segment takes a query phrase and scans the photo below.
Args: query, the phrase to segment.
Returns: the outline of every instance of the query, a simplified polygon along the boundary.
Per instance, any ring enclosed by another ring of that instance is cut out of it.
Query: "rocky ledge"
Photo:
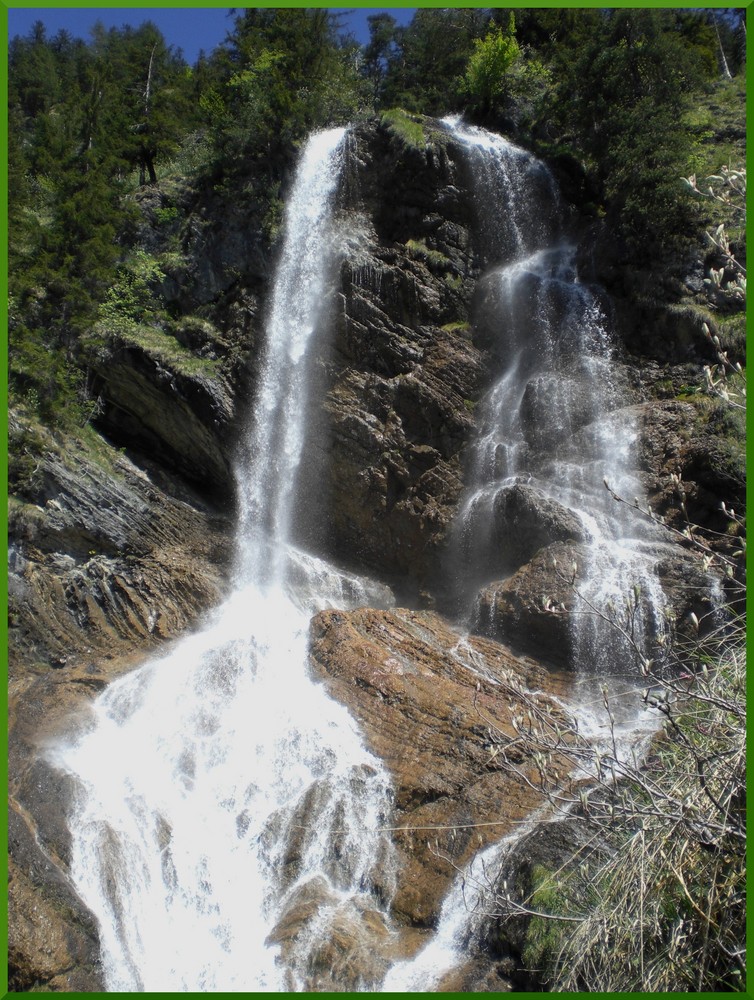
[[[442,902],[460,869],[481,848],[502,838],[541,803],[540,795],[523,780],[497,767],[492,756],[493,742],[515,736],[512,721],[526,696],[543,710],[563,713],[551,696],[566,693],[568,682],[565,676],[547,672],[532,661],[516,657],[499,644],[477,636],[460,635],[438,614],[426,611],[361,609],[349,612],[334,610],[321,612],[311,621],[311,669],[334,698],[345,705],[359,722],[369,747],[386,764],[394,783],[394,812],[391,823],[398,864],[397,885],[388,908],[400,931],[388,935],[383,920],[353,921],[350,941],[340,934],[341,955],[365,950],[364,935],[372,942],[368,948],[372,975],[383,974],[389,964],[414,952],[425,940],[423,932],[437,925]],[[516,761],[531,782],[538,781],[535,761]],[[465,980],[480,983],[491,973],[482,962]],[[471,988],[506,989],[510,987],[500,979],[495,984]],[[296,935],[280,935],[292,948]]]
[[[10,505],[9,642],[9,686],[10,898],[9,947],[11,988],[17,991],[99,991],[102,987],[98,966],[99,944],[94,920],[77,897],[68,879],[69,837],[65,819],[71,788],[45,760],[45,746],[68,728],[92,698],[119,674],[137,665],[148,649],[155,649],[196,623],[203,612],[219,602],[227,584],[227,567],[230,560],[228,517],[204,503],[189,487],[140,455],[138,462],[102,441],[96,453],[71,440],[65,450],[51,442],[35,473],[35,502],[17,496]]]

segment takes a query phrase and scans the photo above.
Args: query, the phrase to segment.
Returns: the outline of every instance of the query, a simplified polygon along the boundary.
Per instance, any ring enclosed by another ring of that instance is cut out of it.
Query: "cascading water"
[[[578,281],[574,247],[566,241],[557,186],[544,164],[501,137],[447,118],[445,122],[467,149],[479,207],[481,250],[493,266],[482,279],[475,321],[501,371],[480,406],[479,429],[466,463],[467,489],[456,518],[449,547],[448,572],[453,579],[450,607],[462,622],[479,625],[476,594],[487,582],[504,579],[532,554],[520,559],[519,541],[506,518],[506,500],[517,487],[567,513],[580,528],[582,561],[574,577],[585,603],[604,612],[612,601],[619,609],[637,583],[644,595],[637,608],[636,641],[649,629],[661,632],[663,596],[649,553],[659,537],[625,506],[614,503],[603,482],[628,499],[643,493],[633,468],[636,427],[618,407],[621,401],[606,320],[595,293]],[[400,992],[437,989],[445,973],[462,963],[483,926],[490,888],[506,851],[537,824],[554,818],[547,806],[514,833],[476,857],[447,895],[434,939],[412,959],[394,965],[382,984],[383,991]],[[614,681],[616,726],[610,735],[591,677],[620,674],[627,649],[614,641],[614,630],[590,614],[572,616],[572,664],[576,670],[573,693],[564,707],[578,718],[580,732],[608,752],[643,743],[658,724],[649,712],[641,710],[629,679]]]
[[[290,545],[295,516],[296,478],[304,446],[308,368],[317,342],[329,268],[337,241],[333,204],[343,150],[343,129],[313,135],[303,153],[286,213],[284,242],[267,327],[266,354],[253,416],[253,427],[239,471],[240,523],[236,590],[205,630],[181,642],[172,653],[111,684],[94,705],[86,731],[71,744],[57,749],[54,763],[78,778],[79,792],[71,822],[72,874],[80,894],[98,918],[106,984],[109,991],[196,992],[310,989],[321,935],[337,919],[356,928],[361,911],[391,897],[392,846],[380,831],[390,810],[390,782],[381,764],[365,750],[354,722],[306,675],[307,633],[311,614],[324,607],[386,603],[386,589],[349,575]],[[282,963],[279,926],[302,899],[315,904],[316,919],[299,918],[295,945]]]
[[[604,313],[595,292],[578,280],[574,247],[565,240],[562,211],[555,182],[542,162],[504,139],[448,119],[448,125],[467,148],[485,223],[483,237],[485,254],[494,264],[481,281],[476,320],[502,372],[480,405],[479,431],[467,463],[467,490],[454,526],[449,563],[455,580],[454,611],[474,615],[469,603],[482,585],[509,576],[521,563],[518,541],[506,520],[513,487],[525,487],[527,496],[577,520],[583,564],[577,566],[577,587],[588,605],[604,609],[610,600],[619,607],[637,583],[643,593],[636,630],[662,631],[662,592],[646,552],[658,543],[658,534],[625,506],[616,504],[604,486],[606,480],[618,494],[631,499],[643,493],[634,469],[636,427],[624,409],[616,413],[622,398]],[[573,657],[581,670],[620,673],[619,657],[626,654],[594,615],[573,615]],[[500,220],[497,237],[491,220]]]

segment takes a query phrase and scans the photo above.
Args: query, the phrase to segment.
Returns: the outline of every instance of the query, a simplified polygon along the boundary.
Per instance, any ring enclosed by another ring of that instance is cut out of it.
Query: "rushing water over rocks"
[[[616,633],[591,611],[603,612],[610,601],[619,607],[636,584],[644,595],[637,608],[636,637],[640,644],[645,631],[662,632],[662,591],[646,550],[659,536],[641,518],[613,500],[604,483],[623,497],[632,499],[643,492],[635,472],[636,427],[626,412],[606,316],[595,291],[579,281],[575,248],[568,240],[555,182],[543,164],[506,140],[449,119],[448,125],[467,147],[475,180],[480,216],[486,219],[482,239],[492,265],[479,282],[475,314],[476,330],[500,368],[498,378],[479,405],[478,433],[467,462],[467,489],[454,528],[448,567],[455,582],[455,611],[471,616],[478,628],[497,635],[495,582],[509,578],[539,551],[556,542],[571,543],[572,559],[560,571],[580,595],[571,618],[564,660],[583,669],[620,673],[620,658],[631,652],[615,642]],[[490,220],[500,220],[497,235]]]
[[[358,937],[361,918],[385,926],[384,904],[391,898],[393,874],[391,844],[379,831],[390,812],[390,783],[379,761],[365,750],[351,717],[309,679],[306,667],[310,615],[324,607],[390,603],[387,588],[343,573],[290,545],[297,472],[304,443],[307,366],[321,315],[333,239],[331,208],[340,170],[343,130],[313,136],[302,157],[286,217],[286,233],[267,330],[267,352],[254,412],[254,425],[240,476],[241,509],[237,590],[205,630],[180,643],[171,654],[110,685],[94,706],[88,729],[76,744],[59,749],[56,763],[78,776],[81,788],[70,825],[74,833],[72,872],[79,891],[99,920],[107,987],[111,991],[166,991],[279,990],[311,988],[323,934],[337,920]]]
[[[448,121],[455,142],[468,156],[478,209],[478,257],[488,262],[471,303],[475,343],[453,354],[461,404],[470,403],[478,356],[489,358],[490,388],[473,413],[478,433],[465,454],[465,488],[447,547],[448,608],[472,633],[462,638],[438,614],[397,609],[386,585],[341,570],[300,546],[326,448],[310,425],[333,326],[353,367],[322,407],[357,454],[332,496],[351,490],[364,504],[379,489],[385,511],[406,503],[406,484],[449,477],[472,422],[471,407],[443,407],[451,380],[440,345],[453,332],[425,318],[457,280],[450,272],[419,295],[425,263],[444,270],[450,258],[410,237],[402,270],[395,245],[383,248],[380,262],[354,252],[373,237],[355,210],[344,226],[338,211],[347,138],[342,129],[313,136],[303,152],[286,210],[283,244],[271,296],[250,429],[237,464],[239,519],[233,594],[204,627],[161,658],[110,684],[94,704],[79,737],[54,751],[55,764],[77,778],[70,871],[79,892],[98,920],[107,988],[111,991],[441,990],[480,926],[466,917],[468,900],[443,857],[489,869],[536,818],[532,793],[489,765],[479,710],[499,732],[508,732],[512,704],[536,693],[547,671],[490,639],[529,651],[524,641],[543,634],[542,661],[584,674],[620,673],[625,652],[590,615],[551,614],[552,638],[531,626],[515,604],[518,577],[544,567],[549,587],[556,556],[565,593],[575,584],[587,609],[619,604],[638,582],[637,631],[663,628],[654,534],[604,490],[603,479],[627,498],[643,492],[634,471],[637,428],[627,414],[605,310],[596,291],[582,284],[554,178],[538,159],[499,137]],[[605,721],[592,713],[594,685],[552,673],[545,697],[567,714],[577,691],[581,722],[599,738]],[[388,337],[380,314],[394,308],[416,340]],[[447,524],[418,489],[411,497],[417,520]],[[462,487],[458,476],[442,507],[452,510]],[[627,710],[622,733],[631,740],[637,717]],[[369,396],[375,412],[358,410],[359,396]],[[350,251],[350,285],[341,258]],[[448,229],[462,247],[463,228]],[[425,838],[434,829],[440,852]]]

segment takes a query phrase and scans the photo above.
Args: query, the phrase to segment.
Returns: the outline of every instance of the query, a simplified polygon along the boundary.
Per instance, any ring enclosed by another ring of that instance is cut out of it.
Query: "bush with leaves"
[[[720,304],[744,304],[746,297],[745,233],[746,201],[746,170],[743,166],[733,168],[723,164],[718,173],[705,178],[700,189],[696,174],[682,178],[688,189],[696,195],[712,202],[725,217],[711,230],[707,229],[705,234],[713,256],[705,282],[708,290],[708,297]],[[734,239],[729,235],[731,228],[735,231]]]

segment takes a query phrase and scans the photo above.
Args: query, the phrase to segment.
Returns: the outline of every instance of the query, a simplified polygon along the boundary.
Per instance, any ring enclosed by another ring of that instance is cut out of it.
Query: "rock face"
[[[468,305],[478,267],[472,236],[474,208],[468,193],[463,154],[447,133],[434,124],[426,150],[407,149],[385,129],[359,128],[354,133],[348,182],[348,229],[354,236],[337,278],[334,339],[325,393],[326,426],[313,464],[326,471],[321,493],[328,522],[327,548],[369,570],[393,576],[399,585],[414,593],[427,585],[462,488],[461,452],[473,428],[472,412],[484,375],[483,355],[471,340]]]
[[[185,373],[161,363],[160,357],[137,345],[118,344],[106,357],[98,371],[96,388],[103,400],[104,409],[99,422],[109,433],[140,448],[162,465],[173,469],[192,481],[220,495],[229,491],[232,481],[229,438],[234,419],[233,401],[228,386],[220,380],[206,377],[199,373]]]
[[[14,992],[101,990],[96,925],[71,888],[65,812],[71,789],[44,759],[45,743],[65,729],[109,681],[194,625],[225,593],[232,554],[235,447],[253,389],[272,254],[257,219],[212,193],[196,196],[187,187],[178,200],[189,217],[160,290],[171,329],[105,330],[106,345],[93,366],[102,409],[89,447],[49,436],[24,490],[11,499],[9,564],[10,984]],[[475,234],[485,229],[471,190],[464,153],[440,124],[425,120],[425,147],[414,148],[377,122],[357,126],[349,139],[349,167],[339,193],[343,252],[330,286],[330,344],[318,359],[303,472],[301,542],[390,584],[404,601],[426,608],[438,600],[450,527],[464,489],[464,452],[476,430],[478,402],[501,365],[484,311],[495,295],[482,281],[484,251]],[[401,933],[393,935],[379,909],[345,910],[321,885],[311,884],[293,900],[272,937],[293,965],[315,908],[332,931],[310,968],[312,989],[357,989],[426,941],[455,872],[481,847],[499,838],[540,801],[533,791],[491,765],[488,729],[511,736],[511,716],[526,689],[543,690],[542,704],[568,687],[557,669],[571,663],[573,593],[563,569],[584,562],[584,530],[578,517],[523,481],[501,490],[495,502],[494,549],[478,600],[474,636],[463,638],[431,611],[325,611],[311,622],[311,670],[358,720],[372,749],[388,766],[395,782],[395,841],[401,869],[396,890],[380,887]],[[710,359],[698,311],[652,307],[626,298],[616,309],[617,329],[632,355],[621,354],[619,383],[631,389],[608,400],[616,418],[635,421],[640,478],[653,508],[679,527],[677,473],[681,473],[690,517],[724,535],[729,526],[719,501],[743,507],[743,480],[704,399],[686,389],[701,381],[700,362]],[[522,435],[535,464],[595,435],[593,388],[575,359],[526,383],[521,409]],[[442,982],[441,990],[504,991],[513,988],[510,959],[521,942],[491,927],[483,948]],[[698,596],[709,584],[695,557],[676,545],[656,548],[656,567],[677,620],[710,609]],[[178,232],[158,226],[161,194],[151,187],[140,194],[142,246],[158,252]],[[526,856],[516,869],[526,889]],[[568,399],[567,420],[553,403]]]
[[[414,926],[431,927],[437,921],[441,903],[458,866],[462,866],[479,848],[500,838],[539,803],[537,793],[490,765],[489,725],[502,737],[514,735],[510,719],[525,690],[563,691],[563,680],[548,674],[531,661],[518,660],[500,645],[476,636],[462,638],[433,612],[360,610],[351,612],[329,611],[316,615],[311,624],[311,664],[316,676],[321,676],[330,694],[347,706],[360,723],[373,752],[385,762],[395,781],[395,836],[401,872],[391,908],[397,918]]]
[[[584,550],[574,543],[557,542],[540,551],[505,581],[492,583],[481,590],[478,599],[475,627],[480,633],[509,643],[516,649],[556,666],[565,667],[572,663],[574,649],[571,620],[567,612],[574,610],[575,598],[567,576],[562,575],[573,563],[584,559]],[[550,610],[545,601],[555,606],[557,610]]]

